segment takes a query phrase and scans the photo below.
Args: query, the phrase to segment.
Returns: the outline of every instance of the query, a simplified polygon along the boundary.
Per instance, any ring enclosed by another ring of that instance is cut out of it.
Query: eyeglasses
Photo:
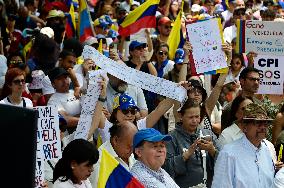
[[[121,112],[125,115],[126,115],[130,113],[133,115],[135,115],[137,112],[137,110],[132,108],[129,108],[125,110],[121,110]]]
[[[23,79],[19,80],[13,80],[13,83],[17,85],[24,84],[25,84],[25,80]]]
[[[158,52],[158,55],[163,56],[161,55],[166,55],[167,57],[168,53],[169,52],[162,51],[162,50]]]
[[[269,126],[271,123],[271,121],[266,120],[252,119],[244,119],[243,122],[246,123],[251,123],[255,126],[260,126],[264,125],[265,126]]]
[[[24,62],[21,60],[15,61],[17,60],[12,60],[11,59],[10,64],[19,64]]]
[[[258,81],[259,83],[260,79],[260,78],[246,77],[248,80],[256,82],[254,81]]]

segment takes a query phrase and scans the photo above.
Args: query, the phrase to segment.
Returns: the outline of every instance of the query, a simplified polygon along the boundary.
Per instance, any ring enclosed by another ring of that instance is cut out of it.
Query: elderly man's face
[[[252,121],[247,123],[244,128],[244,132],[246,136],[252,143],[257,141],[261,141],[261,140],[266,138],[266,135],[268,127],[268,122],[264,120],[265,121],[258,121],[252,120]]]
[[[144,163],[145,165],[153,170],[159,170],[164,163],[166,158],[166,149],[165,142],[163,141],[155,142],[151,142],[145,141],[145,142],[141,147],[137,148],[136,149],[136,153],[138,156],[140,161]]]

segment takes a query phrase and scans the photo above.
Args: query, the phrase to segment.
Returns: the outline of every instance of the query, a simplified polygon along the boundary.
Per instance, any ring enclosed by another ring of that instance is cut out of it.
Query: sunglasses
[[[126,115],[130,113],[133,115],[135,115],[137,112],[137,110],[132,108],[129,108],[125,110],[121,110],[124,115]]]
[[[12,82],[17,85],[24,84],[25,84],[25,80],[23,79],[19,80],[13,80]]]
[[[202,91],[201,90],[197,88],[193,88],[193,89],[188,90],[188,93],[194,93],[201,94],[202,96]]]
[[[167,57],[168,53],[169,52],[162,51],[162,50],[158,52],[158,55],[163,56],[161,55],[166,55]]]
[[[165,29],[172,29],[172,26],[164,26]]]

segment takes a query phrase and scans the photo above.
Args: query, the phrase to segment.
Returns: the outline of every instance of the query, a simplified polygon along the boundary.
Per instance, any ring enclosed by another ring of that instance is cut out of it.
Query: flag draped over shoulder
[[[73,3],[71,3],[69,13],[67,16],[67,20],[65,30],[66,30],[66,34],[67,38],[71,38],[75,36],[76,32],[75,14],[74,9]]]
[[[87,39],[92,36],[94,37],[95,35],[94,33],[92,24],[88,8],[86,2],[86,0],[80,0],[79,9],[79,32],[78,30],[79,38],[80,42],[84,42]]]
[[[167,43],[169,47],[169,58],[174,60],[175,52],[177,49],[178,48],[182,48],[184,44],[185,40],[183,36],[183,34],[181,28],[181,20],[183,9],[184,0],[183,2],[182,0],[181,10],[180,10],[178,15],[177,16],[172,29],[169,36]]]
[[[135,178],[117,161],[104,149],[103,148],[102,153],[100,165],[99,176],[98,184],[97,188],[144,188],[144,186]]]
[[[155,16],[160,0],[148,0],[141,5],[137,8],[129,13],[124,19],[119,21],[119,35],[126,37],[139,31],[140,29],[145,28],[155,28],[156,26],[156,18]]]

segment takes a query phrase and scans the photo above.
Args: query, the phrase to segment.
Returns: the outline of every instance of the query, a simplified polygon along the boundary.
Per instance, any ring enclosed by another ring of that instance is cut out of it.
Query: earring
[[[74,169],[73,165],[71,168],[72,169]]]

